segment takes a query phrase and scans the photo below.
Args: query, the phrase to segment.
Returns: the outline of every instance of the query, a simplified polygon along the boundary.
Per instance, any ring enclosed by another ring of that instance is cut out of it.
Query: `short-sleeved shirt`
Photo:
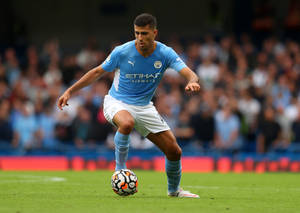
[[[230,139],[231,135],[234,131],[238,131],[240,128],[240,123],[238,118],[236,115],[232,114],[230,117],[226,118],[225,117],[224,113],[222,111],[218,111],[215,115],[216,128],[216,132],[218,133],[220,137],[224,142],[228,142]]]
[[[133,40],[116,47],[101,65],[101,66],[105,71],[110,72],[116,71],[113,83],[109,91],[109,95],[127,104],[142,106],[149,104],[164,73],[167,68],[171,68],[179,72],[182,69],[187,66],[180,58],[173,49],[157,41],[156,42],[156,47],[153,53],[147,57],[142,56],[137,50],[135,46],[135,41]]]

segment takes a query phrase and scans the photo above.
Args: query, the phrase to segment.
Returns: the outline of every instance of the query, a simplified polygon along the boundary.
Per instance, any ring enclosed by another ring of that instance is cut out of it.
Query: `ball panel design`
[[[115,172],[114,173],[111,178],[111,183],[113,191],[117,194],[121,196],[126,196],[131,195],[137,192],[138,180],[136,175],[135,174],[135,173],[128,169],[123,169]]]

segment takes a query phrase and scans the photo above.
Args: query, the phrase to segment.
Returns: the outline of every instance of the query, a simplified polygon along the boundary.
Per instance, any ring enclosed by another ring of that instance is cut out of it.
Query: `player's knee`
[[[132,130],[134,127],[134,120],[132,119],[127,119],[126,121],[122,122],[122,123],[119,127],[121,131],[122,132],[126,134],[129,134]]]
[[[170,149],[169,150],[167,154],[166,155],[168,160],[170,160],[175,161],[180,160],[182,153],[182,152],[181,148],[177,145],[178,146],[174,146]]]
[[[182,153],[182,151],[180,147],[178,145],[177,148],[175,150],[174,154],[177,160],[180,160]]]

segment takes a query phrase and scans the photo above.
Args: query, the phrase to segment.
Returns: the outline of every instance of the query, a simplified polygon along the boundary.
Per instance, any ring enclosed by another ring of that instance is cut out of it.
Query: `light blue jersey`
[[[149,104],[160,81],[165,71],[169,67],[177,71],[179,71],[186,66],[173,49],[161,43],[156,41],[156,48],[150,56],[146,57],[142,56],[137,50],[135,46],[135,41],[133,40],[115,48],[107,58],[101,65],[104,70],[110,72],[115,71],[115,75],[113,83],[109,91],[109,95],[127,104],[143,106]]]

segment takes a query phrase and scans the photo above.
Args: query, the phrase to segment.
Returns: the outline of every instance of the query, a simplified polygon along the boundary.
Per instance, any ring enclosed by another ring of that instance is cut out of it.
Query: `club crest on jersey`
[[[161,68],[162,66],[162,62],[160,61],[155,61],[154,63],[154,67],[157,69]]]

